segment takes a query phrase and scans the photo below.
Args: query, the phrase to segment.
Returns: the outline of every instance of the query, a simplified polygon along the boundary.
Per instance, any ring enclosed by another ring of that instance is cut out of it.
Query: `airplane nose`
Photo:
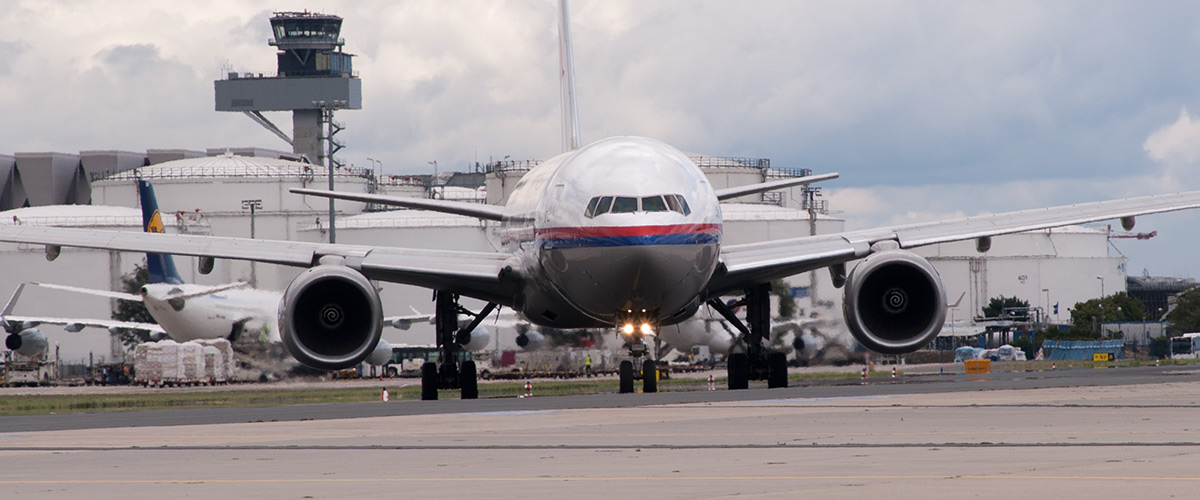
[[[543,268],[559,290],[586,313],[600,320],[615,321],[616,312],[632,308],[671,314],[689,304],[699,293],[711,272],[711,265],[698,266],[697,262],[705,255],[713,255],[715,250],[705,245],[642,245],[595,248],[556,249],[543,251]]]

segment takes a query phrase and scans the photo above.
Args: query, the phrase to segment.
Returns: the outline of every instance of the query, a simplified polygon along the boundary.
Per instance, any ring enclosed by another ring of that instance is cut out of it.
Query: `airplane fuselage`
[[[661,142],[636,136],[606,139],[551,159],[526,173],[510,195],[503,224],[503,240],[507,249],[516,255],[526,284],[516,306],[531,323],[561,328],[610,327],[628,322],[661,325],[677,323],[692,315],[703,300],[702,291],[717,265],[722,235],[722,222],[719,202],[704,174],[687,155]]]
[[[173,296],[190,293],[207,287],[185,284],[163,284],[145,284],[142,289],[143,300],[149,312],[174,341],[185,342],[193,340],[252,336],[265,342],[280,342],[277,322],[281,293],[247,288],[235,288],[210,294],[191,297],[184,300],[172,298]]]

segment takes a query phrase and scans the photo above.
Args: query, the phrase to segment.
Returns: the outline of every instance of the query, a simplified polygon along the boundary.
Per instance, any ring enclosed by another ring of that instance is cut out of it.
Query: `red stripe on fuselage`
[[[573,227],[544,228],[536,230],[537,238],[554,239],[609,237],[624,237],[657,236],[680,234],[721,234],[721,224],[679,224],[677,225],[639,226]]]

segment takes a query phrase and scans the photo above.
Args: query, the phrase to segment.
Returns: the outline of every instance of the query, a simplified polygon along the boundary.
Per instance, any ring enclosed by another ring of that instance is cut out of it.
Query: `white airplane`
[[[68,332],[78,332],[87,327],[105,328],[112,332],[122,329],[132,329],[143,330],[155,335],[165,334],[161,325],[105,319],[89,319],[19,315],[13,314],[13,310],[26,284],[22,283],[17,288],[0,315],[0,323],[8,334],[5,341],[6,348],[31,358],[36,358],[45,354],[49,344],[46,337],[37,327],[43,324],[51,324],[63,326]]]
[[[522,177],[505,206],[301,189],[290,190],[303,195],[370,202],[463,215],[501,223],[504,248],[494,252],[449,251],[373,246],[20,226],[0,227],[0,241],[47,245],[48,256],[65,246],[200,256],[200,271],[210,271],[215,258],[238,259],[307,268],[285,289],[280,310],[280,330],[285,348],[304,365],[329,369],[351,366],[368,357],[379,341],[384,317],[373,279],[434,289],[437,342],[444,350],[439,367],[427,362],[422,375],[422,398],[435,400],[439,386],[461,388],[463,398],[477,397],[474,362],[457,363],[454,354],[473,329],[497,306],[511,307],[535,325],[559,328],[620,328],[633,355],[645,354],[643,336],[688,319],[706,302],[740,330],[739,346],[729,357],[729,388],[746,388],[750,379],[767,379],[769,388],[786,385],[786,359],[780,352],[768,353],[763,343],[769,336],[769,281],[817,269],[830,268],[835,286],[844,287],[845,322],[857,340],[870,350],[894,354],[914,351],[931,342],[944,324],[946,293],[935,269],[911,248],[952,241],[975,240],[980,251],[988,250],[993,236],[1118,218],[1128,230],[1135,216],[1200,207],[1200,192],[1169,194],[878,228],[739,245],[722,245],[721,200],[835,178],[836,173],[715,190],[688,155],[660,141],[638,137],[613,137],[581,147],[576,109],[566,4],[562,0],[560,20],[565,153],[540,164]],[[460,295],[488,303],[467,328],[459,328]],[[719,300],[723,294],[742,292],[747,309],[744,323]],[[633,392],[633,362],[624,361],[620,368],[622,392]],[[654,390],[653,377],[643,377],[645,390]],[[847,262],[859,261],[848,273]]]

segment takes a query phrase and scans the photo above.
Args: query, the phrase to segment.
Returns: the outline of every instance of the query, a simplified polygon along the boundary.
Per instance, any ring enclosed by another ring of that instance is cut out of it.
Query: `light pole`
[[[1104,278],[1100,276],[1095,277],[1100,281],[1100,289],[1101,293],[1100,295],[1100,299],[1103,299],[1105,295],[1104,292]]]
[[[368,157],[369,158],[365,158],[372,163],[372,176],[378,179],[378,175],[375,172],[375,167],[377,164],[381,175],[382,171],[382,162]]]
[[[325,139],[326,147],[325,164],[328,168],[328,191],[334,191],[334,174],[335,162],[332,155],[342,147],[334,143],[333,136],[336,132],[341,130],[341,126],[335,126],[333,120],[334,110],[348,107],[348,102],[344,100],[337,100],[327,101],[322,100],[318,101],[312,101],[312,105],[321,111],[321,117],[326,127]],[[335,229],[335,202],[334,198],[329,198],[329,243],[336,243]]]
[[[262,207],[262,199],[248,199],[246,200],[242,200],[242,209],[250,209],[250,238],[255,239],[255,220],[256,210]],[[255,261],[250,261],[251,270],[250,283],[253,288],[257,286]]]
[[[438,165],[436,160],[434,160],[426,163],[433,166],[433,174],[431,178],[430,187],[430,197],[436,200],[436,187],[438,171]]]
[[[1049,303],[1050,300],[1049,289],[1042,289],[1042,291],[1045,295],[1045,308],[1044,310],[1046,319],[1045,323],[1049,323],[1050,304]],[[1045,325],[1042,326],[1045,327]]]

